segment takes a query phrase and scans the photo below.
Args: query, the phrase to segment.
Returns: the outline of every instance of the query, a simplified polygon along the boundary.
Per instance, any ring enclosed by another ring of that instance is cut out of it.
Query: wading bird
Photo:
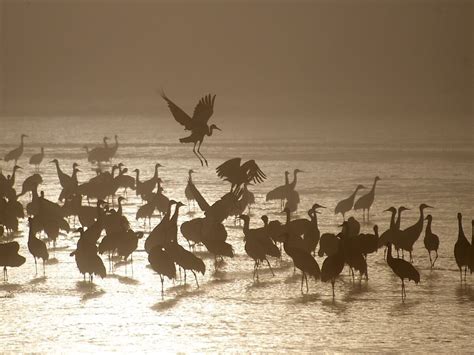
[[[13,160],[14,160],[16,166],[17,164],[17,162],[23,153],[24,145],[24,138],[27,138],[28,136],[22,133],[21,138],[20,146],[12,150],[5,155],[4,160],[7,162]]]
[[[241,163],[241,158],[235,158],[228,160],[216,168],[216,172],[218,177],[222,179],[231,183],[231,192],[236,189],[240,189],[244,185],[252,183],[259,183],[263,182],[266,178],[266,176],[256,163],[255,160],[249,160],[242,164]]]
[[[354,206],[354,210],[358,211],[356,210],[362,209],[363,211],[363,220],[365,220],[365,212],[367,209],[367,222],[369,219],[370,209],[374,201],[375,197],[375,189],[377,181],[382,180],[377,176],[376,176],[371,190],[370,191],[370,192],[362,196],[355,202]]]
[[[429,213],[426,218],[427,222],[427,225],[425,230],[424,245],[427,250],[429,254],[430,264],[431,268],[434,268],[435,263],[438,257],[439,239],[437,235],[433,233],[431,228],[432,222],[432,217]],[[435,252],[435,256],[434,260],[432,259],[431,252],[433,251]]]
[[[458,212],[457,216],[458,220],[458,238],[455,244],[454,250],[454,254],[456,262],[460,272],[461,282],[463,281],[463,277],[462,268],[465,267],[464,273],[465,275],[464,280],[466,279],[466,275],[469,264],[469,253],[471,246],[465,235],[463,230],[462,219],[462,214]]]
[[[162,98],[166,101],[173,116],[177,122],[184,126],[185,130],[188,130],[192,132],[190,136],[178,140],[182,143],[194,143],[193,151],[200,161],[202,166],[204,166],[204,162],[208,167],[208,163],[206,159],[200,151],[200,148],[205,136],[211,136],[214,129],[221,130],[214,124],[209,126],[208,122],[213,113],[215,96],[207,95],[200,99],[194,110],[192,118],[166,96],[164,92],[161,93]]]
[[[45,243],[41,239],[36,238],[35,233],[32,226],[33,222],[33,218],[28,218],[29,225],[29,229],[28,242],[27,244],[29,252],[33,255],[35,263],[35,270],[37,274],[37,258],[41,258],[43,261],[43,274],[45,274],[45,263],[49,258],[49,254]]]
[[[362,185],[358,185],[353,193],[347,198],[338,202],[338,203],[335,208],[335,216],[339,213],[341,213],[343,217],[343,220],[345,220],[345,213],[346,213],[351,210],[354,204],[355,197],[358,191],[358,190],[366,188]]]
[[[29,163],[30,165],[34,165],[37,172],[39,170],[39,166],[43,160],[44,156],[44,147],[41,147],[41,149],[40,153],[34,154],[34,155],[30,157]]]
[[[413,280],[417,285],[420,281],[420,274],[411,263],[402,259],[398,258],[392,258],[392,252],[391,243],[387,244],[388,249],[387,258],[387,262],[389,266],[396,275],[401,279],[402,283],[402,299],[403,301],[406,297],[405,285],[404,280],[408,278],[408,281]]]

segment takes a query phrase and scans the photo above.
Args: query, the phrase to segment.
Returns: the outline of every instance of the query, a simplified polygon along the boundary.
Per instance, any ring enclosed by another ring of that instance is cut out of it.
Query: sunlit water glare
[[[441,244],[436,269],[430,271],[428,256],[422,241],[424,232],[415,246],[414,263],[421,274],[421,284],[408,284],[406,301],[401,303],[400,282],[385,263],[382,252],[369,256],[369,281],[352,281],[346,268],[336,284],[336,298],[332,300],[331,285],[311,280],[309,294],[300,294],[300,273],[294,274],[290,259],[270,260],[275,270],[275,278],[264,267],[258,284],[252,281],[253,262],[244,252],[242,228],[234,225],[233,217],[227,220],[228,241],[234,246],[236,257],[227,260],[219,272],[214,271],[213,259],[202,247],[196,255],[204,258],[207,268],[205,276],[199,276],[200,288],[196,286],[190,273],[186,287],[182,281],[165,281],[165,298],[161,298],[159,276],[149,268],[142,240],[134,257],[133,272],[131,265],[120,266],[104,279],[95,279],[93,284],[85,283],[69,253],[76,248],[77,235],[70,233],[59,238],[57,250],[50,253],[58,262],[47,265],[45,277],[35,274],[34,262],[26,247],[28,230],[24,220],[15,239],[21,244],[20,253],[28,259],[22,267],[9,269],[9,281],[0,283],[0,351],[57,352],[83,351],[206,352],[246,351],[250,352],[377,351],[469,351],[472,347],[472,326],[474,319],[474,276],[468,276],[467,285],[461,285],[453,254],[457,231],[456,212],[463,212],[465,233],[470,240],[473,209],[474,163],[472,142],[405,142],[393,139],[389,145],[378,142],[331,142],[321,139],[279,141],[274,139],[227,141],[225,132],[205,142],[202,150],[210,162],[209,168],[201,168],[189,145],[180,145],[175,139],[165,138],[153,120],[136,122],[99,120],[96,125],[89,121],[72,126],[73,120],[42,121],[33,128],[31,120],[7,121],[0,135],[0,156],[17,145],[20,132],[29,134],[16,185],[19,191],[21,182],[34,171],[26,160],[44,144],[47,156],[40,170],[44,181],[40,187],[49,199],[56,201],[60,191],[56,172],[49,160],[58,158],[63,170],[70,174],[72,162],[81,164],[80,182],[95,175],[82,147],[85,143],[98,145],[103,135],[119,134],[121,144],[115,162],[122,162],[131,169],[141,168],[143,179],[151,176],[156,161],[165,166],[160,172],[166,196],[187,203],[184,194],[188,169],[195,169],[194,183],[211,204],[228,191],[229,186],[216,178],[215,167],[227,159],[238,156],[256,160],[269,178],[262,184],[250,187],[258,199],[251,212],[251,227],[261,226],[260,215],[267,214],[272,219],[284,220],[277,203],[265,202],[265,193],[284,182],[284,170],[302,169],[297,186],[302,201],[295,217],[306,217],[306,210],[315,202],[330,207],[318,216],[321,232],[336,232],[342,218],[333,214],[335,203],[349,195],[357,184],[371,185],[376,174],[382,178],[377,187],[371,223],[363,224],[363,231],[370,231],[375,223],[383,231],[388,227],[390,215],[381,211],[391,206],[404,205],[411,208],[402,218],[402,228],[413,224],[418,217],[418,205],[423,202],[433,206],[433,231],[440,236]],[[134,230],[143,230],[143,225],[134,220],[140,200],[130,192],[123,209]],[[190,212],[184,206],[178,223],[203,215],[200,211]],[[4,173],[10,173],[12,165],[2,162]],[[139,127],[144,123],[151,128],[144,133]],[[160,222],[157,216],[152,220],[153,226]],[[180,244],[187,245],[180,235]],[[320,266],[324,259],[316,258]],[[20,200],[26,205],[27,196]]]

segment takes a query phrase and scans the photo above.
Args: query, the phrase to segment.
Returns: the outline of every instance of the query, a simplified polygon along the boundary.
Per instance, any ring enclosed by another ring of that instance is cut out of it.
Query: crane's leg
[[[436,255],[435,258],[433,262],[433,267],[434,269],[435,261],[436,263],[438,257],[438,253],[436,249],[435,251]]]
[[[306,284],[307,294],[309,291],[309,287],[306,273],[303,273],[305,280]]]
[[[367,211],[367,220],[369,223],[370,219],[370,206]]]
[[[410,258],[410,262],[413,263],[412,251],[410,249],[409,254]]]
[[[164,297],[164,278],[161,274],[160,276],[161,282],[161,290],[162,300]]]
[[[266,261],[271,271],[272,275],[272,276],[276,276],[275,275],[271,266],[267,258],[265,258]]]
[[[331,280],[332,288],[332,293],[334,299],[335,297],[335,279],[333,279]]]
[[[184,283],[186,286],[186,280],[187,282],[186,277],[186,271],[184,268]]]
[[[428,250],[430,263],[431,267],[429,268],[433,269],[433,262],[431,256],[431,252],[432,251]]]
[[[198,147],[198,152],[204,160],[206,162],[206,166],[208,166],[210,165],[207,165],[207,161],[205,157],[204,159],[204,155],[202,155],[201,151],[201,147],[202,141],[200,141]]]
[[[199,288],[199,284],[198,281],[197,276],[194,270],[191,270],[195,278],[196,283],[197,287],[198,288]]]
[[[35,277],[37,274],[37,260],[35,256],[34,255],[35,267]]]
[[[302,273],[301,282],[301,287],[300,290],[301,288],[301,293],[303,293],[303,288],[304,276],[304,272]]]
[[[196,156],[197,156],[200,161],[202,166],[204,166],[203,162],[201,158],[196,151],[196,148],[197,142],[194,142],[194,144],[193,151]]]
[[[43,258],[43,276],[45,276],[45,261]]]

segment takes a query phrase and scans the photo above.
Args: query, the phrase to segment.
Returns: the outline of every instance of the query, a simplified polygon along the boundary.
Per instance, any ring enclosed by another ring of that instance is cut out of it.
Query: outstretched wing
[[[218,177],[227,181],[231,181],[235,179],[235,177],[238,177],[240,172],[240,166],[241,158],[234,158],[225,162],[216,168],[216,172]]]
[[[191,190],[194,197],[202,211],[204,211],[204,212],[208,210],[210,206],[209,205],[205,199],[201,194],[194,184],[195,183],[190,183],[188,186],[190,187],[190,191]]]
[[[213,112],[214,103],[216,95],[212,96],[209,94],[200,99],[194,110],[193,116],[193,120],[196,120],[203,123],[207,123],[210,117],[212,116]]]
[[[167,102],[170,110],[173,116],[177,122],[184,126],[186,130],[191,130],[193,125],[193,123],[191,117],[187,114],[179,107],[166,96],[164,92],[162,92],[161,95],[163,99]]]
[[[242,165],[242,168],[245,172],[247,176],[247,182],[249,183],[253,181],[255,183],[259,183],[263,182],[266,178],[266,176],[263,172],[258,166],[254,160],[249,160]]]

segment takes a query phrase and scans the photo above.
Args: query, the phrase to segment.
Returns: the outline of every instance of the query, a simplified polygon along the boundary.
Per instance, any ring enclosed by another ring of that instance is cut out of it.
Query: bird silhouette
[[[26,259],[18,253],[20,247],[17,241],[12,241],[14,242],[0,243],[0,267],[3,266],[3,271],[4,281],[8,281],[8,272],[7,267],[19,267],[25,263]]]
[[[460,273],[461,283],[463,280],[463,272],[462,268],[465,268],[464,272],[465,276],[464,277],[464,281],[466,278],[467,269],[469,266],[469,255],[471,246],[465,235],[463,230],[462,219],[462,214],[458,212],[457,216],[458,222],[458,237],[454,247],[454,254],[456,263],[459,269]]]
[[[34,154],[34,155],[30,157],[29,164],[35,166],[36,171],[39,171],[39,166],[43,160],[45,154],[44,153],[44,147],[41,147],[41,149],[40,153]]]
[[[176,279],[176,268],[175,264],[173,260],[167,251],[163,249],[162,245],[156,245],[149,251],[148,256],[148,260],[152,269],[160,275],[161,283],[161,293],[163,298],[164,292],[164,278],[165,276],[171,279]]]
[[[203,276],[205,274],[206,266],[202,259],[196,256],[191,252],[183,248],[176,240],[172,242],[167,244],[165,249],[169,254],[176,264],[184,270],[184,281],[186,285],[186,271],[190,271],[193,273],[197,287],[199,288],[199,285],[197,277],[196,272],[200,272]]]
[[[347,198],[338,202],[338,203],[335,208],[335,215],[339,214],[339,213],[343,215],[343,220],[345,220],[345,214],[352,209],[357,191],[366,188],[362,185],[358,185],[352,195],[351,195]]]
[[[86,274],[89,274],[89,282],[93,282],[94,275],[98,275],[102,278],[106,277],[106,269],[102,260],[97,254],[98,253],[98,249],[95,241],[86,234],[84,233],[84,229],[81,227],[74,232],[80,232],[80,237],[77,243],[76,250],[70,253],[70,255],[75,257],[76,264],[81,274],[83,274],[85,281]]]
[[[422,232],[424,223],[424,215],[423,211],[427,208],[434,208],[423,203],[419,207],[420,215],[418,221],[414,224],[401,231],[401,232],[396,234],[394,241],[394,243],[397,249],[401,249],[409,252],[410,256],[410,260],[412,263],[413,259],[412,255],[413,247],[414,243],[418,240]]]
[[[187,184],[185,190],[185,196],[188,202],[188,206],[192,206],[191,205],[192,202],[196,203],[196,199],[194,195],[194,190],[192,186],[190,185],[193,185],[192,176],[193,173],[195,173],[195,171],[191,169],[188,172],[188,179]]]
[[[256,163],[254,160],[249,160],[242,164],[241,163],[241,158],[235,158],[228,160],[216,168],[217,176],[222,179],[231,183],[231,191],[239,189],[244,185],[252,183],[259,183],[263,182],[266,178],[266,176]]]
[[[365,212],[367,209],[367,220],[368,222],[370,218],[369,213],[370,215],[370,209],[374,201],[375,197],[375,189],[377,181],[382,180],[377,176],[376,176],[371,190],[370,191],[370,192],[362,196],[355,202],[354,206],[354,210],[358,210],[362,209],[363,211],[363,220],[365,220]]]
[[[333,299],[335,296],[335,282],[336,280],[342,272],[345,264],[344,252],[342,243],[337,243],[335,252],[328,256],[323,262],[321,270],[321,281],[326,282],[330,281],[332,286],[332,291]],[[339,239],[335,237],[337,240]]]
[[[472,232],[470,249],[469,258],[469,263],[470,273],[472,274],[474,271],[474,220],[472,220],[471,223],[471,234]],[[1,237],[1,232],[0,235]]]
[[[430,263],[430,267],[433,268],[438,257],[439,239],[437,235],[432,232],[432,217],[429,213],[426,218],[427,222],[427,225],[425,230],[424,245],[427,250],[429,254]],[[433,251],[435,252],[435,256],[434,260],[432,259],[431,252]]]
[[[289,172],[285,170],[285,184],[277,187],[266,194],[266,201],[279,200],[280,200],[280,204],[281,210],[283,210],[285,201],[288,195],[289,185]]]
[[[401,279],[402,283],[402,288],[401,292],[403,301],[406,297],[405,283],[404,280],[407,279],[408,281],[413,280],[417,285],[420,281],[420,275],[419,273],[412,264],[402,259],[398,258],[393,258],[392,255],[392,247],[391,249],[392,244],[388,242],[387,263],[394,273]]]
[[[204,166],[204,162],[208,167],[208,163],[206,159],[200,151],[200,148],[205,136],[212,136],[214,128],[215,130],[222,130],[214,124],[209,126],[208,122],[213,113],[214,107],[215,96],[207,95],[200,99],[194,110],[192,118],[166,96],[164,92],[162,92],[161,97],[166,101],[173,116],[177,122],[184,126],[185,130],[191,131],[191,135],[179,140],[182,143],[194,143],[193,151],[200,161],[202,166]]]
[[[41,239],[36,238],[35,233],[32,226],[33,220],[32,218],[28,218],[29,225],[29,229],[28,242],[27,244],[29,252],[33,255],[35,263],[35,269],[37,274],[37,258],[41,258],[43,262],[43,274],[45,274],[45,263],[49,258],[49,254],[45,243]]]
[[[24,147],[24,138],[27,138],[28,136],[24,134],[22,134],[20,140],[20,146],[12,150],[5,155],[4,160],[7,162],[12,160],[14,161],[14,165],[17,165],[17,163],[23,153]]]

